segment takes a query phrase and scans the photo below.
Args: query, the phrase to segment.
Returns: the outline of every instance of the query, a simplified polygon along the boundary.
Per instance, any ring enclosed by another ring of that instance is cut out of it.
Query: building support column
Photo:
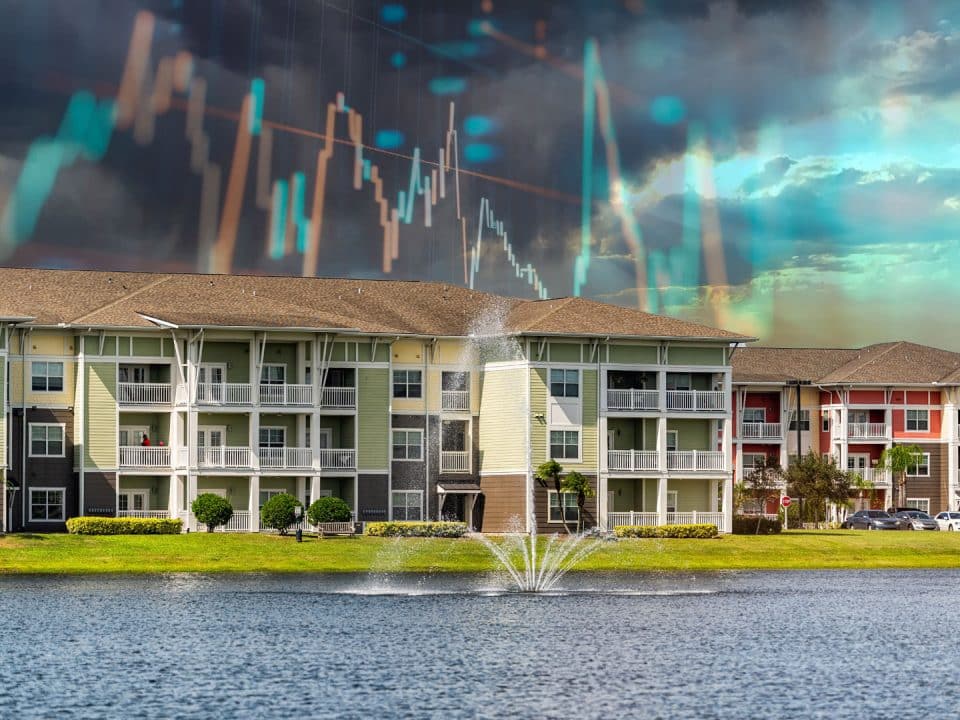
[[[296,497],[304,506],[304,513],[309,505],[307,502],[308,488],[305,476],[298,476],[296,479]]]
[[[310,497],[313,502],[320,497],[321,487],[321,476],[312,476],[310,479]]]
[[[657,508],[657,525],[663,525],[667,524],[668,483],[668,479],[664,473],[658,479]]]
[[[733,484],[732,477],[729,473],[723,481],[722,490],[722,511],[724,518],[725,532],[732,532],[733,514]]]
[[[260,527],[259,506],[260,476],[255,474],[250,476],[249,481],[249,501],[248,505],[250,521],[249,528],[249,532],[259,532]]]
[[[174,471],[169,477],[168,501],[167,499],[169,518],[174,519],[179,518],[180,504],[180,478]]]
[[[197,532],[197,522],[195,517],[192,512],[191,507],[192,502],[196,499],[198,493],[197,488],[197,482],[198,478],[196,474],[190,473],[187,477],[186,500],[186,506],[188,511],[187,530],[191,532]]]
[[[718,507],[719,499],[720,483],[721,481],[717,479],[711,479],[709,493],[710,503],[709,510],[714,513],[719,512]]]

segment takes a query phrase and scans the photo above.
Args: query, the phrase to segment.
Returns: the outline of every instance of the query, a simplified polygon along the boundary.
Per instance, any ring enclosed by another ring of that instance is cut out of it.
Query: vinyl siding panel
[[[597,406],[597,370],[582,370],[581,377],[582,418],[581,435],[581,463],[562,462],[565,468],[582,472],[597,472],[597,443],[598,439]]]
[[[84,466],[102,469],[115,468],[117,464],[117,446],[118,436],[116,402],[116,365],[112,363],[89,363],[86,367],[86,441],[84,445]],[[78,442],[83,442],[81,437]]]
[[[358,437],[358,468],[362,470],[381,470],[389,467],[389,394],[391,385],[389,371],[385,369],[369,368],[359,368],[358,373],[358,411],[357,420],[359,424]]]
[[[529,377],[530,391],[531,454],[531,464],[534,469],[547,460],[548,448],[547,399],[548,395],[547,378],[547,370],[543,368],[538,368],[530,371]]]
[[[718,366],[724,364],[724,351],[722,347],[712,348],[703,348],[676,346],[671,346],[668,351],[669,364],[674,365],[713,365]]]
[[[617,364],[657,364],[658,360],[657,348],[648,346],[624,346],[612,345],[609,349],[609,362]]]
[[[482,372],[480,379],[481,391],[479,414],[480,471],[493,472],[522,469],[526,466],[525,435],[522,429],[525,415],[524,385],[527,372],[526,368],[512,368],[503,370]]]

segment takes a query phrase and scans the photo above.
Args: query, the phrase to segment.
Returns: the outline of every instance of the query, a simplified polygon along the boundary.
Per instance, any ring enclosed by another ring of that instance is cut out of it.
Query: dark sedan
[[[895,512],[894,517],[900,519],[902,528],[906,530],[924,530],[939,531],[939,526],[936,520],[931,517],[926,513],[916,510],[910,510]]]
[[[879,510],[860,510],[847,518],[843,525],[848,528],[853,529],[882,530],[897,530],[901,529],[901,520],[892,516],[886,512]]]

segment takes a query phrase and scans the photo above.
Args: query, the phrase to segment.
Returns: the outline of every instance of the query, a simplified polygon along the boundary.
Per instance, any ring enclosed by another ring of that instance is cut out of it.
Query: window
[[[562,397],[575,398],[579,397],[579,370],[550,369],[550,388],[551,396],[556,397]]]
[[[259,447],[264,448],[281,448],[285,447],[285,427],[274,427],[264,426],[259,428]]]
[[[674,373],[668,372],[666,375],[666,389],[671,390],[688,391],[692,389],[691,373]]]
[[[676,452],[678,449],[678,430],[668,430],[666,434],[666,448],[668,452]]]
[[[422,491],[392,491],[392,519],[402,521],[418,521],[422,519]]]
[[[35,424],[31,423],[29,427],[30,437],[30,457],[64,457],[64,424]]]
[[[63,390],[63,362],[31,362],[32,390],[42,392],[59,392]]]
[[[825,433],[830,432],[830,419],[829,412],[824,412],[822,415],[822,424],[821,431]]]
[[[285,377],[286,365],[282,364],[264,364],[261,369],[261,384],[272,385],[281,385],[285,384]]]
[[[800,426],[801,431],[810,431],[810,410],[801,410],[800,417],[801,421]],[[797,427],[796,420],[796,410],[790,412],[789,430],[796,431]]]
[[[65,493],[65,488],[31,488],[30,493],[30,521],[65,521],[65,507],[64,503]]]
[[[910,477],[929,477],[930,473],[930,453],[917,454],[917,464],[912,468],[907,470],[906,475]]]
[[[423,456],[422,451],[422,430],[393,430],[393,459],[398,460],[421,460]]]
[[[550,457],[553,459],[579,459],[579,431],[555,430],[550,430]]]
[[[418,398],[422,397],[422,373],[418,370],[393,370],[393,397],[398,398]]]
[[[260,489],[259,494],[259,509],[262,509],[268,500],[269,501],[274,496],[287,493],[287,491],[282,489]]]
[[[743,422],[748,423],[765,423],[765,415],[766,411],[765,408],[744,408],[743,413]]]
[[[906,431],[923,432],[929,431],[929,410],[907,409],[906,414]]]
[[[923,512],[929,514],[930,502],[929,498],[906,498],[906,506]]]
[[[762,463],[766,459],[766,455],[763,453],[743,453],[743,470],[745,475],[753,471],[758,463]]]
[[[667,507],[666,509],[668,513],[672,513],[677,512],[678,502],[678,491],[668,491],[667,496]]]
[[[551,489],[548,493],[548,522],[553,523],[562,523],[564,519],[569,522],[576,522],[579,516],[576,493],[563,493],[559,494]],[[563,505],[563,516],[561,516],[561,497]]]

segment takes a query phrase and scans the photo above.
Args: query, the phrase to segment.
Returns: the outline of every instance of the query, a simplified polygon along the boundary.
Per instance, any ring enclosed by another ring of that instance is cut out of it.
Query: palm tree
[[[563,493],[561,479],[563,472],[563,468],[555,459],[551,459],[538,466],[534,473],[534,477],[545,487],[548,482],[552,482],[554,489],[557,494],[560,510],[561,521],[567,534],[572,534],[567,523],[565,509],[563,501]]]
[[[907,472],[916,468],[923,451],[918,445],[893,445],[882,452],[877,466],[878,470],[890,470],[894,476],[896,485],[896,491],[894,507],[902,507],[905,503],[905,489]]]
[[[571,471],[562,479],[561,488],[565,493],[576,493],[577,497],[578,515],[577,534],[583,533],[583,510],[586,498],[591,498],[595,496],[595,492],[588,479],[577,471]]]

